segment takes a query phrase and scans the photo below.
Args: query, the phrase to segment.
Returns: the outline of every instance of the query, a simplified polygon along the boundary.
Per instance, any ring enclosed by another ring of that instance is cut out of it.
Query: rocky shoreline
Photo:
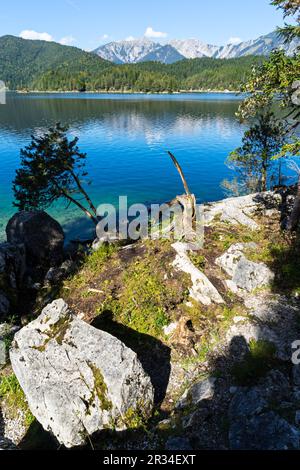
[[[294,197],[293,188],[223,200],[204,206],[205,239],[203,247],[191,250],[190,241],[142,240],[127,246],[93,244],[98,249],[86,254],[63,253],[63,231],[46,213],[18,213],[7,226],[7,243],[0,245],[0,347],[3,367],[0,373],[0,448],[22,448],[38,421],[47,432],[54,448],[63,445],[69,448],[85,445],[100,449],[195,450],[199,449],[264,450],[300,448],[300,367],[292,362],[293,343],[300,339],[300,311],[298,273],[294,267],[297,239],[290,238],[280,229],[289,213]],[[30,442],[30,448],[41,448],[35,437]],[[41,233],[40,226],[48,227]]]

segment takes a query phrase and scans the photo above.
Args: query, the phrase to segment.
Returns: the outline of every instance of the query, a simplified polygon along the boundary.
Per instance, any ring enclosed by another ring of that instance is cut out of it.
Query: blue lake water
[[[68,125],[70,136],[79,136],[79,148],[88,154],[87,169],[92,182],[89,191],[96,205],[104,202],[116,204],[119,196],[127,195],[130,203],[141,203],[164,202],[183,192],[182,183],[166,151],[171,150],[182,165],[189,185],[199,201],[213,201],[225,196],[220,184],[226,178],[232,178],[232,171],[224,164],[228,154],[241,143],[243,131],[235,116],[241,97],[231,94],[210,93],[204,94],[151,95],[63,94],[19,94],[9,93],[6,105],[0,105],[0,238],[3,238],[5,226],[9,218],[15,211],[13,207],[12,181],[20,160],[20,149],[29,143],[31,134],[41,133],[57,122]],[[68,237],[88,236],[89,226],[76,208],[65,208],[64,204],[59,204],[47,211],[62,223]]]

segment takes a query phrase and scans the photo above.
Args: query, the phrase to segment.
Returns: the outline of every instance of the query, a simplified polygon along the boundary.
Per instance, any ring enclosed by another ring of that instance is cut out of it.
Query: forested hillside
[[[87,70],[88,73],[99,74],[107,67],[111,67],[111,63],[75,47],[65,46],[53,42],[26,40],[12,36],[4,36],[0,38],[0,79],[3,80],[10,89],[31,89],[36,78],[41,76],[50,70],[54,70],[60,68],[76,75],[76,86],[80,86],[81,81],[81,70],[85,76]]]
[[[150,62],[128,65],[115,65],[92,54],[73,47],[65,46],[51,42],[25,40],[11,36],[0,37],[0,77],[11,90],[68,91],[121,91],[154,92],[209,89],[224,90],[236,90],[250,75],[253,65],[261,63],[264,59],[260,57],[251,56],[228,60],[206,58],[182,60],[172,64],[167,65],[156,62]]]

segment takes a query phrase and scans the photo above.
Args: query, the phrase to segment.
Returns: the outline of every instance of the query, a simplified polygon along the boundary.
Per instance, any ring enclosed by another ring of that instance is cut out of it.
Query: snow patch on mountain
[[[231,43],[224,46],[217,46],[205,43],[197,39],[177,40],[170,41],[170,43],[163,45],[145,38],[113,42],[99,47],[94,52],[102,58],[120,64],[129,63],[135,63],[147,61],[158,61],[166,64],[175,62],[186,58],[190,59],[206,57],[224,59],[237,58],[249,55],[269,55],[273,49],[283,49],[291,56],[300,45],[299,39],[295,39],[288,45],[284,44],[283,40],[276,31],[257,39],[236,43]]]

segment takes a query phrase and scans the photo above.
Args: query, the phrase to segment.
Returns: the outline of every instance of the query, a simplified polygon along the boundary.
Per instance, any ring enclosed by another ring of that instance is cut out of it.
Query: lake
[[[0,238],[3,239],[6,223],[15,210],[13,206],[12,181],[20,160],[20,149],[29,143],[32,133],[42,133],[57,122],[68,125],[70,136],[79,136],[79,148],[88,154],[87,169],[92,182],[89,191],[96,205],[104,202],[117,204],[119,196],[127,195],[130,203],[142,203],[165,202],[184,192],[181,180],[166,151],[171,150],[182,165],[190,188],[195,194],[199,203],[221,199],[225,195],[220,185],[224,178],[232,178],[232,171],[224,164],[228,154],[241,143],[243,129],[235,117],[241,97],[232,94],[212,93],[162,95],[80,94],[22,94],[8,93],[6,105],[0,105]],[[68,238],[73,238],[89,236],[90,226],[77,208],[67,208],[61,203],[47,211],[62,223]]]

